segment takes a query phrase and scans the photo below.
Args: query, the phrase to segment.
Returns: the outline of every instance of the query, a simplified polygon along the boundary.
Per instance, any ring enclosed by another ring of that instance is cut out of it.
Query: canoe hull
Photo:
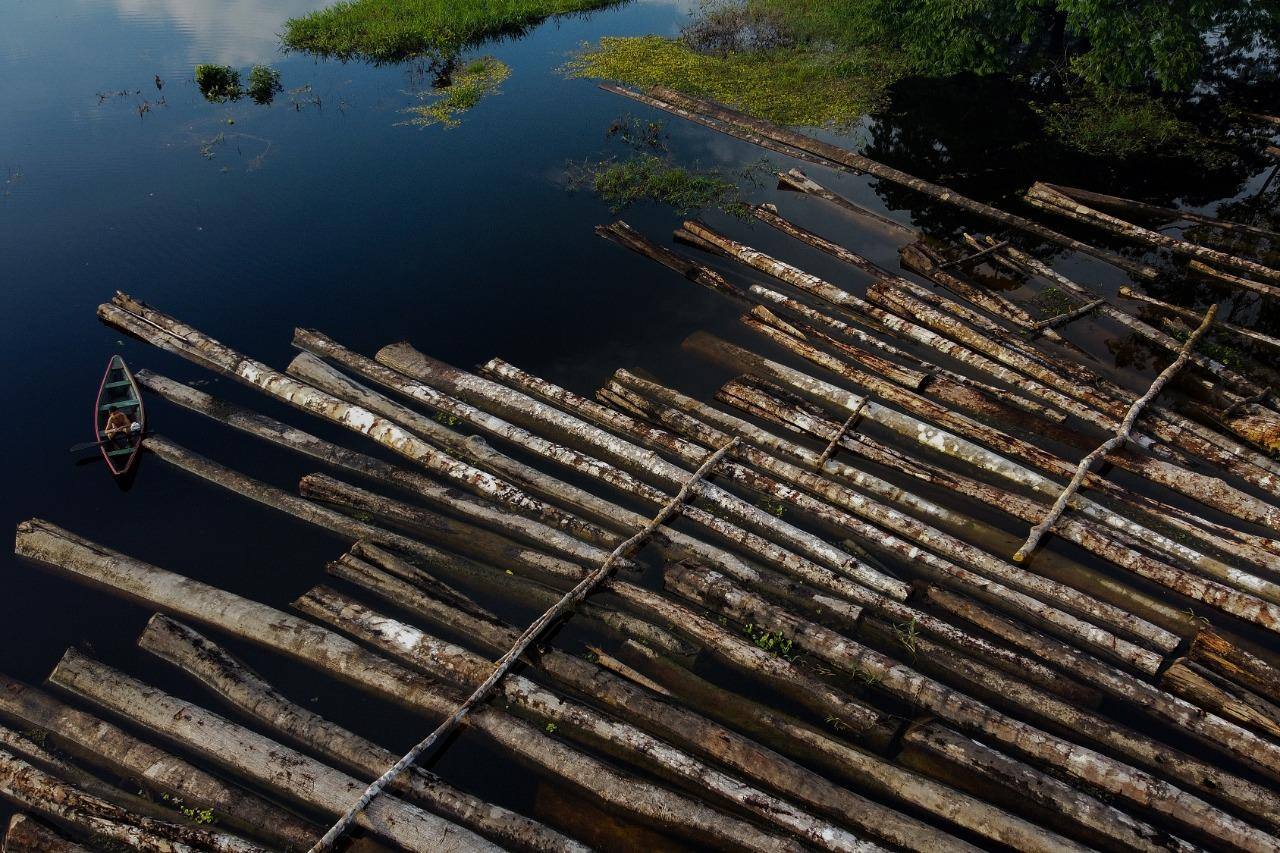
[[[128,473],[136,463],[145,431],[145,412],[140,391],[133,376],[120,356],[116,355],[110,359],[99,387],[94,407],[94,429],[95,441],[100,441],[99,449],[109,469],[115,477],[120,477]],[[108,438],[106,431],[109,419],[116,411],[128,418],[129,428],[124,434]]]

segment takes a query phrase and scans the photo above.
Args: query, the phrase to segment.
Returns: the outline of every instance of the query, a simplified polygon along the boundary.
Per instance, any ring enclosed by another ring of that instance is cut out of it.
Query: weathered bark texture
[[[1242,687],[1190,661],[1178,659],[1162,674],[1161,683],[1164,688],[1205,709],[1276,739],[1280,739],[1280,708]]]
[[[1048,188],[1077,201],[1096,207],[1103,207],[1148,217],[1165,222],[1183,221],[1200,223],[1224,230],[1249,233],[1269,238],[1280,238],[1280,234],[1251,224],[1234,222],[1185,210],[1164,207],[1129,199],[1056,184],[1041,182]]]
[[[1280,299],[1280,287],[1256,281],[1252,279],[1222,271],[1198,260],[1191,260],[1188,265],[1190,269],[1200,274],[1239,289],[1249,291],[1271,299]]]
[[[1120,287],[1119,296],[1140,302],[1161,312],[1189,320],[1199,319],[1200,314],[1190,309],[1172,304],[1138,292],[1128,287]],[[1247,341],[1273,349],[1280,349],[1280,339],[1253,329],[1215,319],[1214,328],[1224,330]]]
[[[374,778],[397,760],[394,754],[292,702],[228,652],[190,628],[158,613],[150,620],[137,645],[184,670],[233,707],[293,741],[333,761],[362,778]],[[424,769],[413,767],[390,786],[400,798],[440,814],[511,849],[527,851],[557,851],[583,853],[588,849],[539,823],[458,790]],[[318,830],[310,841],[320,838]]]
[[[1280,704],[1280,671],[1264,660],[1231,643],[1207,627],[1194,638],[1189,653],[1194,660],[1266,697],[1270,701]]]
[[[33,818],[21,813],[15,813],[11,818],[0,848],[4,853],[91,853],[90,849],[63,837],[51,828]]]

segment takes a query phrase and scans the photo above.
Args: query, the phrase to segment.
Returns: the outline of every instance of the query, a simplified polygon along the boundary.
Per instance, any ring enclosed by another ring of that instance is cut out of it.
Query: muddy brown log
[[[290,849],[307,849],[319,835],[319,830],[310,823],[246,791],[229,784],[170,753],[137,738],[105,720],[65,704],[49,694],[8,677],[0,676],[0,716],[19,722],[23,727],[47,733],[60,748],[87,763],[122,778],[131,778],[196,807],[212,809],[223,824],[262,838],[271,844]],[[67,782],[82,784],[76,777],[59,773]]]
[[[1027,191],[1024,198],[1037,208],[1095,226],[1133,241],[1170,250],[1176,254],[1246,272],[1257,278],[1280,282],[1280,270],[1273,269],[1263,264],[1203,246],[1134,224],[1094,209],[1054,189],[1049,185],[1038,182]]]
[[[1275,739],[1280,739],[1280,708],[1224,678],[1214,678],[1213,673],[1193,662],[1181,659],[1172,664],[1161,676],[1161,685],[1167,690],[1203,708]]]
[[[91,853],[90,849],[63,837],[51,828],[35,819],[22,813],[15,813],[10,820],[0,850],[4,853]]]
[[[1076,251],[1084,252],[1147,279],[1154,279],[1159,273],[1147,265],[1136,263],[1109,251],[1088,245],[1025,218],[992,207],[845,149],[746,115],[713,102],[686,96],[665,88],[653,87],[642,93],[628,88],[605,83],[600,85],[605,90],[646,103],[685,118],[696,116],[708,117],[722,123],[717,129],[753,142],[760,137],[815,155],[836,167],[862,172],[921,193],[935,200],[1029,233]]]
[[[1003,714],[884,655],[821,626],[799,618],[738,588],[716,572],[695,567],[672,565],[665,572],[668,586],[697,602],[738,621],[756,624],[794,640],[801,648],[871,682],[873,686],[989,742],[999,744],[1045,766],[1058,769],[1090,785],[1160,814],[1162,819],[1214,838],[1220,822],[1255,846],[1261,842],[1256,830],[1196,797],[1152,775]],[[1095,737],[1109,752],[1115,750],[1216,794],[1215,781],[1199,778],[1206,764],[1173,752],[1166,756],[1161,745],[1085,711],[1074,715],[1068,704],[1026,688],[1022,696],[1037,714],[1082,735]],[[910,654],[921,654],[909,633],[902,641]],[[1262,790],[1241,781],[1237,789]],[[1016,682],[1009,678],[1006,690],[1017,690]],[[1226,774],[1214,773],[1232,783],[1236,781]]]
[[[1189,651],[1191,658],[1230,679],[1247,687],[1272,702],[1280,704],[1280,670],[1261,658],[1234,644],[1211,629],[1205,628],[1194,639]]]
[[[412,711],[438,719],[452,712],[463,699],[459,694],[315,624],[115,552],[39,519],[21,523],[14,552],[89,584],[175,616],[222,631],[278,653]],[[739,850],[772,849],[775,840],[756,828],[660,786],[656,786],[572,748],[496,708],[482,708],[469,717],[470,726],[524,762],[562,780],[592,800],[623,814],[686,838]]]
[[[628,723],[610,718],[583,704],[565,698],[519,675],[507,675],[496,688],[508,705],[554,723],[556,729],[567,735],[605,748],[713,798],[731,804],[811,844],[829,850],[874,851],[882,848],[801,811],[784,800],[774,799]],[[315,587],[294,603],[297,608],[428,674],[467,687],[484,682],[494,665],[483,657],[390,618],[325,587]],[[781,844],[781,849],[803,850],[800,845]]]
[[[594,698],[619,716],[676,746],[719,763],[748,779],[783,795],[802,806],[835,818],[839,822],[911,850],[970,849],[964,842],[849,792],[778,754],[675,703],[656,697],[620,676],[604,671],[598,664],[551,648],[544,648],[531,656],[538,668],[556,680],[558,684]],[[366,588],[385,600],[435,624],[448,627],[493,653],[509,648],[519,633],[510,625],[478,618],[429,597],[410,585],[359,561],[345,561],[330,566],[330,573]]]
[[[228,704],[285,737],[321,755],[362,778],[374,778],[397,760],[394,753],[325,719],[291,701],[228,652],[189,627],[158,614],[151,618],[137,645],[176,666],[206,686]],[[411,768],[392,785],[390,789],[407,802],[427,808],[513,850],[585,853],[585,847],[537,822],[458,790],[420,767]]]
[[[229,834],[213,830],[164,822],[134,814],[47,773],[6,751],[0,749],[0,799],[94,839],[150,853],[268,853],[268,849]]]
[[[180,745],[210,762],[249,779],[280,796],[327,814],[340,814],[364,786],[358,780],[280,744],[189,703],[177,699],[70,649],[50,676],[50,682]],[[386,842],[421,851],[498,851],[497,847],[464,828],[388,796],[371,805],[360,821],[360,827]]]

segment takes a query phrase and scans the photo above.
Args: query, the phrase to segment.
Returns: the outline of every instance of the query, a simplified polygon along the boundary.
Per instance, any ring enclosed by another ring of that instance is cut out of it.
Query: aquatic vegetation
[[[254,101],[259,104],[268,104],[273,100],[275,95],[283,90],[280,72],[268,66],[256,65],[251,68],[246,94]]]
[[[614,160],[578,166],[571,175],[571,186],[589,185],[616,213],[639,201],[650,200],[669,205],[681,215],[708,208],[718,208],[737,215],[745,214],[745,205],[737,185],[718,172],[690,170],[672,164],[652,154],[640,154],[625,160]]]
[[[452,54],[467,46],[492,36],[522,31],[552,16],[585,11],[613,4],[620,0],[345,0],[330,7],[286,21],[282,41],[287,49],[311,52],[345,59],[362,58],[377,61],[395,61],[425,53]]]
[[[421,95],[428,102],[405,110],[414,117],[402,123],[422,127],[441,125],[448,129],[460,125],[459,116],[473,108],[487,95],[496,93],[500,84],[510,76],[510,67],[493,57],[486,56],[472,61],[461,70],[454,72],[448,84],[434,87]]]
[[[1205,141],[1194,125],[1178,117],[1169,103],[1160,98],[1145,94],[1108,88],[1090,87],[1086,92],[1041,109],[1047,131],[1064,143],[1085,153],[1119,157],[1133,156],[1175,147],[1185,153],[1205,148]]]
[[[783,124],[809,126],[850,125],[882,103],[885,87],[900,75],[895,63],[878,50],[834,51],[803,47],[720,53],[700,53],[683,40],[646,36],[633,38],[609,37],[572,59],[565,69],[571,76],[607,79],[638,86],[663,86],[726,103],[751,114]]]
[[[200,64],[195,67],[195,81],[205,99],[211,102],[219,103],[238,98],[241,93],[239,71],[228,66],[212,64]]]
[[[626,144],[639,149],[648,149],[658,151],[666,151],[666,143],[665,122],[657,120],[644,119],[634,116],[624,116],[616,119],[611,123],[606,131],[606,137],[619,140]]]

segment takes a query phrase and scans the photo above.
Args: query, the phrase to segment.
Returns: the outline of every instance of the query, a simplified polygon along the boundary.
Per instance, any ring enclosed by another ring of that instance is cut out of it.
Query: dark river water
[[[580,44],[610,34],[674,33],[685,19],[688,3],[642,0],[597,14],[546,22],[521,39],[479,46],[467,55],[494,55],[511,67],[511,77],[451,130],[400,125],[431,77],[413,63],[377,67],[280,54],[277,35],[286,19],[324,4],[315,0],[8,0],[0,8],[0,272],[6,298],[0,356],[10,378],[3,420],[10,472],[0,503],[4,525],[39,516],[142,559],[282,608],[324,578],[323,565],[345,549],[340,540],[144,458],[133,488],[122,492],[93,455],[71,456],[66,448],[89,439],[93,394],[110,354],[186,381],[367,451],[369,446],[97,323],[94,308],[121,289],[276,367],[287,365],[294,326],[315,327],[363,353],[402,339],[464,368],[497,356],[579,391],[593,390],[617,367],[642,367],[706,399],[725,375],[689,363],[678,343],[696,328],[751,342],[736,320],[739,308],[599,239],[591,228],[614,217],[600,200],[567,187],[566,164],[628,153],[604,134],[611,120],[637,110],[588,81],[566,79],[558,70]],[[1005,94],[979,86],[960,92],[921,83],[903,88],[897,117],[851,131],[844,141],[908,169],[996,200],[1036,177],[1073,178],[1095,189],[1123,188],[1175,200],[1184,184],[1195,206],[1245,195],[1262,180],[1261,162],[1203,176],[1165,170],[1098,172],[1088,165],[1056,160],[1024,136],[1023,113],[989,106]],[[84,647],[114,666],[213,708],[215,702],[133,645],[150,612],[4,556],[0,587],[0,672],[39,684],[69,645]],[[227,643],[293,697],[400,750],[423,733],[427,724],[240,644]],[[315,466],[156,400],[149,409],[153,429],[198,452],[289,490]],[[529,813],[545,813],[549,795],[512,762],[464,734],[434,764],[458,785]],[[275,65],[287,90],[270,105],[206,103],[192,80],[194,64]],[[898,245],[810,200],[783,197],[767,182],[749,195],[893,268]],[[670,147],[680,162],[737,169],[761,157],[759,150],[690,125],[670,124]],[[818,175],[853,197],[934,230],[980,226],[852,176]],[[857,290],[866,281],[760,227],[712,216],[756,244]],[[644,205],[621,215],[661,241],[680,220],[670,210]],[[1069,258],[1061,266],[1113,289],[1120,278],[1097,263]],[[1085,322],[1071,332],[1084,343],[1115,331]]]

